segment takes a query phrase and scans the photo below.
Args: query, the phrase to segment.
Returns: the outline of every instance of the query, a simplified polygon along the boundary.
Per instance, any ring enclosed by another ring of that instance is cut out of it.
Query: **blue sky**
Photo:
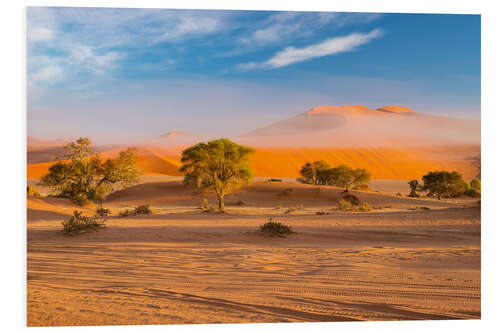
[[[370,13],[232,11],[28,7],[27,13],[28,64],[28,134],[47,138],[70,137],[89,135],[98,141],[118,141],[148,138],[172,130],[211,135],[236,135],[303,112],[316,105],[362,104],[371,107],[396,104],[410,107],[420,112],[475,119],[480,119],[480,15],[394,14]]]

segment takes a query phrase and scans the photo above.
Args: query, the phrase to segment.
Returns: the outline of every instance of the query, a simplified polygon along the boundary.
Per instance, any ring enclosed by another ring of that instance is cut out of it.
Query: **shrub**
[[[288,214],[294,212],[298,210],[303,209],[303,205],[302,204],[297,206],[291,207],[289,207],[284,213],[284,214]]]
[[[104,217],[110,215],[110,210],[102,207],[96,209],[96,215],[102,217]]]
[[[267,234],[274,235],[286,235],[294,233],[291,228],[290,226],[283,224],[279,222],[274,222],[270,217],[268,222],[260,226],[260,231]]]
[[[74,210],[72,217],[62,222],[63,228],[63,233],[71,235],[76,234],[84,232],[96,231],[100,228],[105,227],[105,221],[107,220],[101,218],[97,216],[93,217],[89,217],[83,216],[81,211]]]
[[[139,205],[134,209],[134,213],[135,215],[144,214],[144,215],[149,214],[153,214],[153,210],[151,209],[149,205]]]
[[[237,206],[244,206],[245,205],[244,201],[240,200],[239,199],[236,203]]]
[[[363,184],[356,186],[353,188],[354,190],[363,191],[368,191],[370,190],[367,184]]]
[[[363,212],[367,212],[372,211],[372,206],[369,204],[365,202],[363,203],[362,204],[358,206],[358,210]]]
[[[409,197],[413,197],[418,198],[420,197],[418,193],[414,190],[411,190],[411,191],[408,196]]]
[[[153,214],[154,212],[150,207],[149,205],[140,205],[133,209],[134,210],[126,209],[124,210],[119,212],[119,216],[122,217],[133,215],[140,215]]]
[[[397,191],[396,196],[401,197],[402,195],[399,191],[398,193]]]
[[[343,199],[339,199],[338,202],[338,208],[343,211],[352,211],[352,204],[350,202]]]
[[[282,182],[282,180],[280,179],[275,178],[271,178],[267,180],[269,181],[267,182]]]
[[[39,192],[35,187],[31,186],[28,185],[27,188],[27,195],[30,196],[39,197],[41,196]]]
[[[321,211],[317,211],[316,214],[317,215],[328,215],[328,212],[326,212],[322,210]]]
[[[464,195],[474,198],[480,197],[480,193],[474,189],[472,188],[470,188],[464,192]]]
[[[207,199],[204,198],[202,201],[200,208],[201,208],[203,212],[210,212],[216,210],[218,208],[217,205],[213,204],[210,204]]]
[[[348,202],[352,205],[360,205],[361,203],[360,199],[354,195],[350,194],[344,194],[342,198],[343,200]]]
[[[122,217],[128,216],[130,215],[134,215],[134,211],[129,209],[125,209],[125,210],[119,212],[119,216]]]

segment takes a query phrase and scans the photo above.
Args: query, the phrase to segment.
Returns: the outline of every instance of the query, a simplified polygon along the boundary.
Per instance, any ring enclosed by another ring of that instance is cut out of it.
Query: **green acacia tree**
[[[467,183],[463,179],[461,174],[456,171],[451,172],[447,171],[434,171],[430,172],[422,177],[423,183],[422,188],[428,191],[428,196],[436,195],[439,200],[443,196],[456,196],[463,193],[467,190]]]
[[[49,173],[43,176],[39,184],[51,188],[52,192],[60,196],[68,197],[78,203],[83,204],[91,200],[103,200],[106,195],[117,185],[125,186],[134,184],[138,182],[140,173],[136,165],[136,161],[137,157],[135,148],[130,148],[121,152],[118,157],[109,159],[104,161],[92,150],[90,138],[80,138],[79,139],[66,145],[66,154],[58,157],[59,161],[49,168]]]
[[[340,165],[331,169],[330,173],[330,177],[332,185],[334,185],[345,188],[345,192],[348,192],[352,187],[364,185],[368,185],[371,179],[371,175],[364,169],[353,169],[346,165]]]
[[[301,170],[299,172],[301,176],[297,181],[303,183],[307,184],[322,185],[327,185],[328,170],[330,170],[330,166],[326,161],[321,160],[319,161],[315,161],[312,163],[309,162],[302,166]]]
[[[250,166],[250,155],[256,151],[252,148],[237,144],[226,138],[208,141],[207,143],[199,143],[184,150],[181,159],[182,164],[180,171],[184,173],[184,183],[199,188],[211,188],[216,194],[219,201],[219,209],[224,211],[224,197],[232,188],[240,186],[243,183],[250,183],[253,177],[252,170]]]

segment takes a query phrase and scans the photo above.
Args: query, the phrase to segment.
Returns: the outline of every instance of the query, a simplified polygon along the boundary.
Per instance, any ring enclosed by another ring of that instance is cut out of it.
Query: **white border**
[[[96,1],[92,0],[54,1],[21,0],[4,2],[0,12],[2,53],[1,58],[1,138],[2,156],[1,167],[3,178],[0,194],[1,211],[0,230],[2,251],[1,284],[3,292],[0,298],[1,325],[5,332],[15,329],[25,329],[25,299],[26,203],[25,197],[26,159],[25,37],[25,6],[75,6],[98,7],[174,8],[333,11],[390,12],[413,13],[457,13],[482,14],[482,177],[483,183],[482,250],[482,320],[460,321],[373,322],[363,323],[273,324],[134,326],[59,328],[47,328],[58,331],[74,330],[87,331],[91,330],[119,332],[126,331],[163,331],[167,329],[172,332],[222,332],[266,330],[299,332],[310,330],[325,332],[335,330],[354,332],[414,332],[451,330],[455,332],[494,331],[499,324],[496,319],[500,280],[498,255],[500,233],[496,193],[500,188],[499,172],[500,160],[497,144],[500,140],[498,133],[500,107],[499,100],[500,57],[499,46],[500,18],[497,1],[477,0],[473,1],[431,0],[410,1],[386,0],[342,0],[330,1],[310,0],[306,1],[288,0],[257,0],[241,2],[218,0],[203,1],[185,0],[156,1],[152,0],[121,0]],[[45,328],[31,328],[28,330],[48,330]]]

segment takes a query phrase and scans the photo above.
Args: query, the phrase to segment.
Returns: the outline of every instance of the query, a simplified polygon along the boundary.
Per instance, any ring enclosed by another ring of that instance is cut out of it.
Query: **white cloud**
[[[208,34],[216,32],[219,26],[219,23],[217,19],[209,17],[180,17],[180,22],[171,28],[167,28],[167,31],[162,34],[154,39],[154,42],[175,41],[188,37],[192,37],[194,35],[201,35]]]
[[[44,67],[38,71],[29,75],[28,77],[28,81],[31,85],[38,82],[52,84],[63,79],[65,75],[64,71],[61,67],[53,65],[48,66]]]
[[[379,18],[383,14],[371,13],[347,13],[325,12],[280,12],[271,15],[262,23],[263,27],[258,29],[247,35],[242,37],[239,41],[245,44],[262,44],[279,43],[291,39],[295,39],[313,34],[316,31],[328,25],[329,28],[339,28],[348,25],[361,24],[370,22]]]
[[[330,38],[320,43],[311,45],[303,48],[288,47],[277,53],[267,61],[259,63],[252,62],[238,65],[237,68],[241,70],[264,69],[284,67],[299,62],[301,62],[312,59],[354,50],[359,46],[369,43],[372,40],[381,36],[382,36],[382,30],[376,29],[368,33],[353,33],[346,36]]]
[[[54,31],[46,27],[40,26],[34,26],[29,29],[27,33],[27,36],[29,40],[35,42],[48,41],[52,40],[52,39],[54,35]]]

